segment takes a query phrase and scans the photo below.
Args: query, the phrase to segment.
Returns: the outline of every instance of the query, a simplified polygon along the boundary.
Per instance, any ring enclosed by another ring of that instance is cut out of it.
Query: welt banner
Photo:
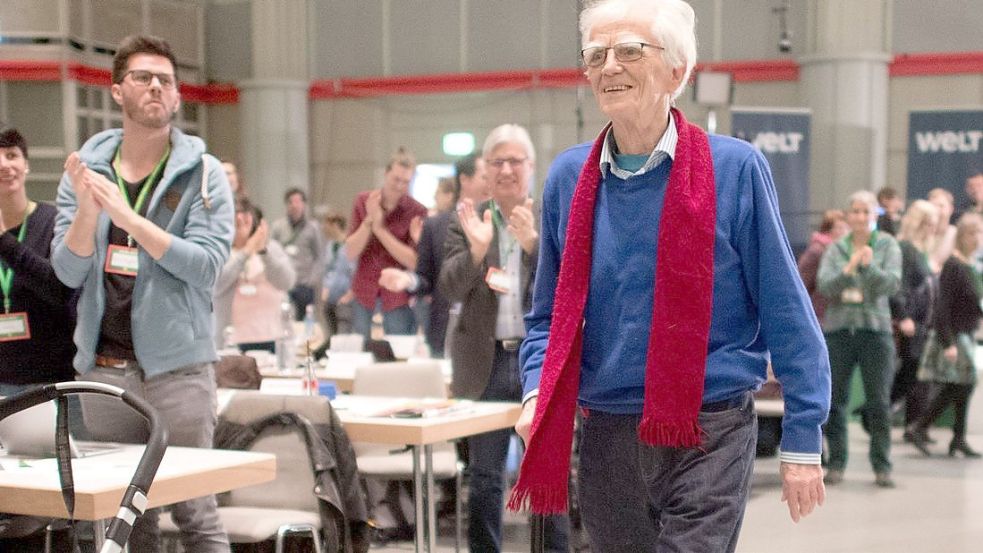
[[[968,202],[964,188],[966,178],[983,171],[983,110],[936,110],[932,111],[911,111],[909,119],[908,160],[907,181],[907,197],[909,201],[926,197],[929,190],[938,187],[948,189],[956,199],[957,211]]]
[[[749,142],[762,151],[770,166],[777,192],[781,214],[793,251],[798,253],[806,247],[811,234],[810,215],[809,182],[811,112],[805,109],[780,109],[732,108],[732,135]]]

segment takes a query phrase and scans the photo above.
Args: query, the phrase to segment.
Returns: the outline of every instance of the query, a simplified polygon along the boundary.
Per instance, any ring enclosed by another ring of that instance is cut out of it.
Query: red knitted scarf
[[[667,186],[658,234],[654,301],[646,361],[643,416],[638,431],[641,442],[655,446],[696,447],[702,442],[698,416],[701,407],[712,303],[714,237],[716,216],[714,172],[708,138],[704,130],[688,123],[680,112],[673,109],[678,139]],[[580,376],[583,314],[589,287],[595,202],[601,178],[599,160],[607,128],[598,137],[581,171],[573,196],[557,285],[549,337],[529,443],[522,464],[519,478],[508,503],[513,512],[528,504],[535,513],[563,513],[567,507],[567,483]],[[645,215],[625,212],[625,218]]]

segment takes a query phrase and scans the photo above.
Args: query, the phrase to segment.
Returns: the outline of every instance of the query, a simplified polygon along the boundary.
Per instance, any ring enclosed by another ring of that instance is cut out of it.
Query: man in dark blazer
[[[484,144],[483,152],[492,199],[477,205],[469,201],[463,201],[449,227],[438,287],[450,302],[462,302],[461,311],[450,347],[453,370],[452,391],[456,398],[495,401],[518,401],[522,398],[517,351],[525,334],[523,314],[529,310],[538,254],[538,225],[528,191],[534,168],[535,153],[527,131],[518,125],[502,125],[493,130]],[[500,551],[506,462],[511,430],[501,430],[469,438],[470,474],[469,515],[469,546],[471,551]],[[550,550],[567,551],[567,518],[548,517],[546,542]]]

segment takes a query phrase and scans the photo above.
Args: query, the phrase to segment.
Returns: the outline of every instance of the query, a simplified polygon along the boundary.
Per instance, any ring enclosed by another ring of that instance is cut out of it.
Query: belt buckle
[[[510,352],[514,352],[518,350],[521,344],[522,339],[505,339],[500,341],[504,350]]]

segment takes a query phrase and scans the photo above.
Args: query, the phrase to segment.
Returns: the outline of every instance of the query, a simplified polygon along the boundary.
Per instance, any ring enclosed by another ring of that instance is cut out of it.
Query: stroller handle
[[[106,533],[106,540],[100,553],[110,553],[121,551],[127,540],[136,518],[142,515],[147,505],[147,492],[153,481],[167,446],[167,431],[155,409],[142,398],[115,386],[93,382],[63,382],[54,384],[49,384],[0,400],[0,421],[12,414],[42,403],[68,395],[88,393],[118,397],[125,403],[146,418],[150,426],[150,434],[146,447],[122,500],[118,514],[112,521]]]

